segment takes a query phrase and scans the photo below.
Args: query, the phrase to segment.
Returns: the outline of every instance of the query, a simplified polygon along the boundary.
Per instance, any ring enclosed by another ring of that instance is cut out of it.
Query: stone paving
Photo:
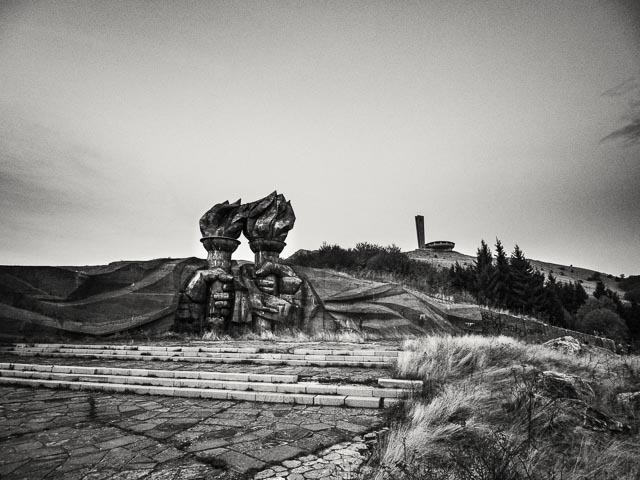
[[[255,474],[253,480],[259,480],[267,479],[274,480],[300,480],[329,478],[336,480],[351,480],[361,477],[362,471],[370,467],[361,468],[377,444],[378,433],[373,433],[354,437],[351,442],[342,442],[325,449],[316,454],[301,456],[294,460],[287,460],[278,465],[274,465]]]
[[[0,391],[0,412],[2,427],[0,442],[0,477],[8,479],[62,478],[67,479],[148,479],[245,478],[253,471],[264,470],[285,461],[309,455],[380,427],[382,418],[380,410],[187,399],[119,394],[93,395],[89,393],[3,387]]]
[[[293,480],[320,478],[358,478],[356,473],[368,456],[375,435],[371,433],[383,428],[383,410],[250,402],[97,392],[39,389],[4,386],[0,389],[0,479],[148,479],[152,480],[282,478]],[[28,358],[28,363],[105,367],[271,374],[296,374],[301,381],[372,385],[380,378],[391,376],[389,368],[353,368],[270,365],[192,363],[160,361],[55,358],[39,356]],[[0,362],[23,363],[26,358],[3,353]],[[263,348],[264,342],[250,342]]]

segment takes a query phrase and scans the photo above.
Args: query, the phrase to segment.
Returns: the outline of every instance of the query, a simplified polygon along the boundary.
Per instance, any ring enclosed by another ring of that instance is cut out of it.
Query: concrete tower
[[[425,248],[425,238],[424,217],[421,215],[416,215],[415,218],[417,236],[418,244],[418,248]]]

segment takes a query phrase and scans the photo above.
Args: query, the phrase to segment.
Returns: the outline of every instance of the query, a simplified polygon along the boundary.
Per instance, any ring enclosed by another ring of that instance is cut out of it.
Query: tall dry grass
[[[461,431],[464,426],[474,427],[476,423],[473,412],[479,405],[479,399],[485,395],[478,386],[456,386],[448,385],[427,404],[416,399],[411,399],[405,420],[392,429],[385,440],[384,449],[380,457],[380,464],[390,467],[387,471],[375,478],[386,478],[387,474],[395,471],[393,467],[410,458],[415,462],[420,461],[439,452],[439,445]]]
[[[412,398],[398,412],[387,438],[381,445],[377,460],[379,465],[375,480],[397,479],[422,480],[441,478],[473,480],[543,479],[547,480],[640,479],[640,412],[617,405],[616,396],[622,391],[640,391],[640,356],[621,357],[598,349],[587,350],[581,355],[566,354],[540,345],[529,345],[510,337],[469,336],[432,336],[404,341],[404,353],[398,358],[395,374],[400,377],[425,380],[425,392]],[[546,370],[579,377],[589,382],[596,394],[584,402],[549,398],[536,381],[536,376]],[[616,432],[586,428],[581,419],[585,409],[601,412],[605,417],[623,421],[625,428]],[[565,409],[567,405],[584,405],[574,411]]]

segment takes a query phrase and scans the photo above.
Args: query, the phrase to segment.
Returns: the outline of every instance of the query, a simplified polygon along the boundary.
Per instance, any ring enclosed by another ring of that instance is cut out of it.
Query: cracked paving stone
[[[302,452],[299,448],[287,445],[283,445],[276,447],[252,452],[253,456],[260,459],[267,463],[279,462],[286,459],[294,457]]]
[[[211,439],[213,440],[198,441],[191,444],[191,445],[185,449],[190,452],[195,452],[217,448],[227,446],[229,442],[223,439]]]
[[[272,463],[300,461],[311,452],[348,440],[356,433],[360,434],[382,424],[382,411],[333,407],[225,401],[193,398],[154,397],[132,394],[58,390],[1,386],[0,391],[0,421],[4,436],[0,440],[0,475],[3,479],[36,478],[79,480],[110,478],[142,478],[153,480],[192,478],[222,478],[231,480],[237,473],[261,469]],[[367,380],[375,376],[374,369],[306,368],[287,366],[210,365],[118,360],[33,357],[28,362],[67,365],[93,365],[100,367],[150,368],[212,371],[299,374],[301,382],[321,378],[349,382],[353,373]],[[274,473],[288,478],[295,474],[286,470]],[[25,363],[23,358],[12,358],[9,362]],[[318,464],[317,468],[329,468],[328,463]],[[298,468],[306,468],[304,462]]]
[[[249,470],[263,468],[266,463],[246,455],[239,452],[229,450],[217,457],[222,460],[233,469],[239,472],[243,473]]]

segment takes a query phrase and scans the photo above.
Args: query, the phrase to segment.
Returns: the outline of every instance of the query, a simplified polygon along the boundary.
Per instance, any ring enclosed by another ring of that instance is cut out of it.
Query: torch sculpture
[[[276,323],[288,317],[293,301],[293,296],[302,282],[288,266],[280,264],[280,254],[286,245],[284,241],[295,222],[295,215],[291,205],[284,196],[275,192],[262,199],[244,206],[243,210],[245,219],[244,234],[249,241],[249,245],[255,256],[255,268],[256,280],[262,295],[251,297],[255,302],[259,297],[262,308],[253,309],[256,315],[254,326],[257,330],[275,329]],[[281,291],[282,284],[286,287]]]
[[[244,235],[249,241],[249,245],[255,256],[255,266],[256,270],[264,266],[267,262],[278,263],[280,254],[286,245],[285,240],[289,231],[293,228],[295,221],[295,215],[291,205],[282,194],[278,194],[275,191],[266,197],[256,202],[246,205],[244,215],[246,219],[244,227]],[[273,283],[272,295],[279,296],[277,279],[275,275],[268,275],[265,279]]]
[[[214,206],[202,216],[199,223],[202,236],[201,242],[208,253],[207,259],[211,282],[208,287],[206,316],[210,326],[216,328],[227,327],[231,317],[234,299],[231,270],[231,256],[240,243],[238,239],[243,228],[244,220],[241,211],[240,200],[230,204],[226,201]]]

